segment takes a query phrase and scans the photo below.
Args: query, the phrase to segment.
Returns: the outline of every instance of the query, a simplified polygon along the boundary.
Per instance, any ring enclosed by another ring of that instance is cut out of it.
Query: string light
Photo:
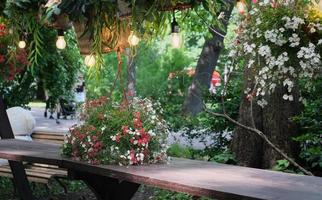
[[[132,30],[128,38],[128,44],[129,42],[130,46],[134,46],[138,45],[139,41],[140,43],[140,38],[137,36],[135,34]]]
[[[26,42],[24,40],[20,40],[18,43],[18,47],[22,49],[24,49],[26,46]]]
[[[179,25],[176,21],[175,17],[175,13],[173,13],[173,22],[171,24],[171,40],[173,48],[179,48],[181,44],[180,32],[180,28]]]
[[[58,32],[58,38],[57,36],[56,46],[57,48],[62,50],[65,49],[67,44],[66,43],[64,36],[64,31],[60,29],[56,32]]]
[[[96,62],[95,56],[91,54],[92,55],[86,55],[84,59],[84,64],[89,67],[91,67],[95,66]]]

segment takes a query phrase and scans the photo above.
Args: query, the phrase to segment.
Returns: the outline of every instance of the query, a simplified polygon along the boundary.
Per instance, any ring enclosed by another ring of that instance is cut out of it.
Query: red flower
[[[124,135],[127,135],[129,132],[129,127],[127,126],[122,126],[122,131]]]
[[[4,63],[5,61],[5,56],[0,54],[0,63]]]
[[[0,37],[6,35],[6,28],[5,24],[0,24]]]
[[[122,135],[118,134],[116,136],[116,142],[118,142],[119,144],[121,137],[121,136]]]

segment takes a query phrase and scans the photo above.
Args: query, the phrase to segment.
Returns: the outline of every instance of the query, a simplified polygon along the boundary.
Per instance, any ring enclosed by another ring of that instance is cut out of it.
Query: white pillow
[[[30,111],[24,109],[20,107],[13,107],[8,109],[7,108],[7,113],[13,132],[15,136],[24,135],[30,135],[32,134],[35,127],[36,122]]]

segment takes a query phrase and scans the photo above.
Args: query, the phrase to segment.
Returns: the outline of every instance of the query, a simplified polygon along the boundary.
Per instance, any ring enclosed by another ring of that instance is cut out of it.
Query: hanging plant
[[[27,58],[27,52],[23,49],[15,49],[11,46],[12,36],[9,31],[6,24],[0,19],[0,81],[13,81],[16,76],[24,71],[28,65],[29,64]]]

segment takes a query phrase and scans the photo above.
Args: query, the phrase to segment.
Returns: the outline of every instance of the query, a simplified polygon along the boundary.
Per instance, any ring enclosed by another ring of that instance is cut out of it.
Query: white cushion
[[[7,113],[13,132],[15,136],[22,135],[31,135],[35,127],[36,122],[30,111],[24,109],[20,107],[14,107],[7,109]]]

